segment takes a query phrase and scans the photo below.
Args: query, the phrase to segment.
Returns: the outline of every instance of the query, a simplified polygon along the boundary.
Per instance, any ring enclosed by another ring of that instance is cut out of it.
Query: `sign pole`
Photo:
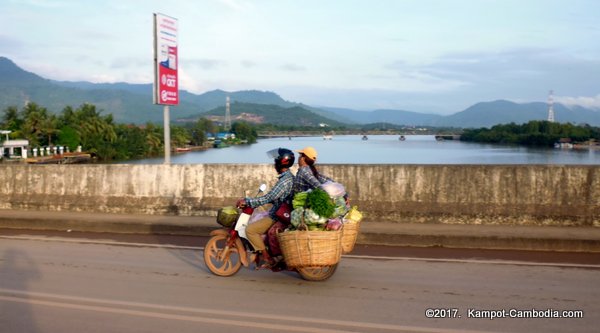
[[[171,151],[169,105],[178,105],[179,101],[178,80],[178,44],[177,40],[178,32],[178,22],[176,18],[171,17],[158,13],[154,13],[154,86],[153,103],[163,105],[164,135],[164,153],[165,159],[164,164],[170,164],[171,160]]]
[[[170,164],[170,156],[171,152],[170,145],[171,147],[170,140],[170,121],[169,112],[170,110],[168,105],[164,105],[163,113],[164,117],[164,151],[165,159],[164,164]]]

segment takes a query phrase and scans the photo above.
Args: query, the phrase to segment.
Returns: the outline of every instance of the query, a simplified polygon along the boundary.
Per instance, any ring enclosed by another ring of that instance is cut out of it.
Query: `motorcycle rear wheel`
[[[303,279],[309,281],[323,281],[329,279],[335,272],[337,268],[338,264],[320,267],[307,267],[297,268],[298,272]]]
[[[223,235],[216,235],[209,239],[209,240],[205,246],[204,251],[204,260],[207,267],[213,274],[226,277],[236,274],[240,269],[242,265],[239,255],[238,249],[233,247],[229,248],[229,252],[225,258],[220,258],[225,248],[227,241],[227,236]]]

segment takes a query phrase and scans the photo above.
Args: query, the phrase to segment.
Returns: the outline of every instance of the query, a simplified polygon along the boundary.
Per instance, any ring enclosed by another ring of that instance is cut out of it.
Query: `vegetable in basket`
[[[349,208],[346,203],[346,201],[344,197],[338,197],[334,199],[335,207],[333,216],[337,217],[339,216],[343,216],[347,213]]]
[[[320,189],[315,189],[309,193],[306,200],[307,206],[311,209],[318,215],[327,218],[331,217],[333,215],[335,210],[335,206],[329,195],[324,190]]]
[[[217,222],[221,225],[226,227],[230,227],[238,218],[239,217],[239,213],[235,206],[227,206],[218,210],[217,217]]]
[[[331,231],[335,231],[340,229],[342,226],[342,221],[338,218],[334,218],[336,219],[330,219],[327,224],[325,230]]]
[[[295,209],[301,207],[305,207],[307,197],[309,193],[308,191],[306,192],[300,192],[294,195],[293,202],[292,200],[293,208]]]
[[[291,225],[295,228],[297,228],[302,222],[303,217],[305,209],[300,207],[301,208],[295,208],[291,213]]]
[[[315,225],[313,224],[321,225],[326,223],[328,219],[318,214],[313,210],[309,208],[308,208],[304,210],[304,215],[305,223],[308,225]]]

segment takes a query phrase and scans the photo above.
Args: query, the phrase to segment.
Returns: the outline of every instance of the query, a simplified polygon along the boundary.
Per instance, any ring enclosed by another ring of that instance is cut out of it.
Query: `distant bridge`
[[[402,138],[404,138],[408,135],[413,136],[434,136],[436,140],[440,141],[449,140],[460,140],[460,134],[417,134],[411,133],[407,134],[391,133],[368,133],[364,134],[358,133],[336,133],[332,135],[321,132],[268,132],[270,133],[262,132],[258,132],[258,138],[269,138],[290,137],[288,138],[297,137],[310,137],[319,136],[330,135],[334,137],[337,135],[363,135],[368,138],[368,136],[375,135],[397,135]]]

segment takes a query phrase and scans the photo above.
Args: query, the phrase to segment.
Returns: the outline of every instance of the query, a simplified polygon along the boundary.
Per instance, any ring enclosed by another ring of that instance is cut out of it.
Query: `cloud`
[[[213,59],[197,59],[193,60],[185,60],[185,64],[191,67],[198,67],[205,70],[209,70],[224,66],[225,64],[224,62],[219,60]]]
[[[20,41],[16,39],[4,35],[0,35],[0,52],[7,54],[11,53],[18,49],[22,49],[25,45]]]
[[[68,6],[69,5],[67,2],[63,1],[56,1],[34,0],[27,0],[25,1],[20,1],[22,5],[25,5],[33,7],[48,8],[63,8]]]
[[[291,71],[295,72],[306,71],[306,67],[300,65],[287,63],[289,64],[284,64],[281,68],[287,71]]]
[[[135,68],[133,69],[142,68],[146,68],[150,65],[151,66],[152,61],[149,59],[147,60],[135,57],[130,57],[126,58],[121,56],[120,58],[116,58],[111,62],[110,67],[112,69],[128,69]]]
[[[258,64],[256,62],[248,60],[244,60],[240,62],[241,66],[247,69],[256,67]]]
[[[554,98],[555,102],[563,104],[569,106],[583,106],[581,107],[600,109],[600,94],[590,97],[580,96],[576,97],[562,96],[557,96]]]
[[[227,7],[235,11],[239,11],[244,9],[248,7],[249,4],[244,2],[245,1],[237,0],[218,0],[218,1]]]
[[[542,101],[546,99],[548,90],[553,90],[560,96],[595,96],[600,86],[600,61],[593,57],[586,57],[579,54],[571,54],[562,50],[547,48],[516,48],[497,52],[471,52],[447,54],[427,63],[417,64],[400,61],[390,64],[388,68],[404,78],[415,80],[416,86],[420,83],[430,84],[432,89],[441,92],[440,87],[447,87],[447,92],[453,92],[457,97],[447,96],[449,98],[456,98],[460,95],[469,95],[473,102],[500,99],[527,101]],[[569,103],[585,106],[597,105],[598,97],[570,97],[563,99]]]
[[[381,86],[377,89],[388,90],[394,90],[400,92],[434,92],[455,91],[468,84],[464,79],[457,76],[447,75],[442,75],[438,72],[429,70],[428,65],[419,64],[415,64],[400,60],[383,66],[384,70],[387,73],[383,75],[368,75],[364,77],[373,81],[366,83],[371,85],[376,81],[386,82],[386,86]]]

